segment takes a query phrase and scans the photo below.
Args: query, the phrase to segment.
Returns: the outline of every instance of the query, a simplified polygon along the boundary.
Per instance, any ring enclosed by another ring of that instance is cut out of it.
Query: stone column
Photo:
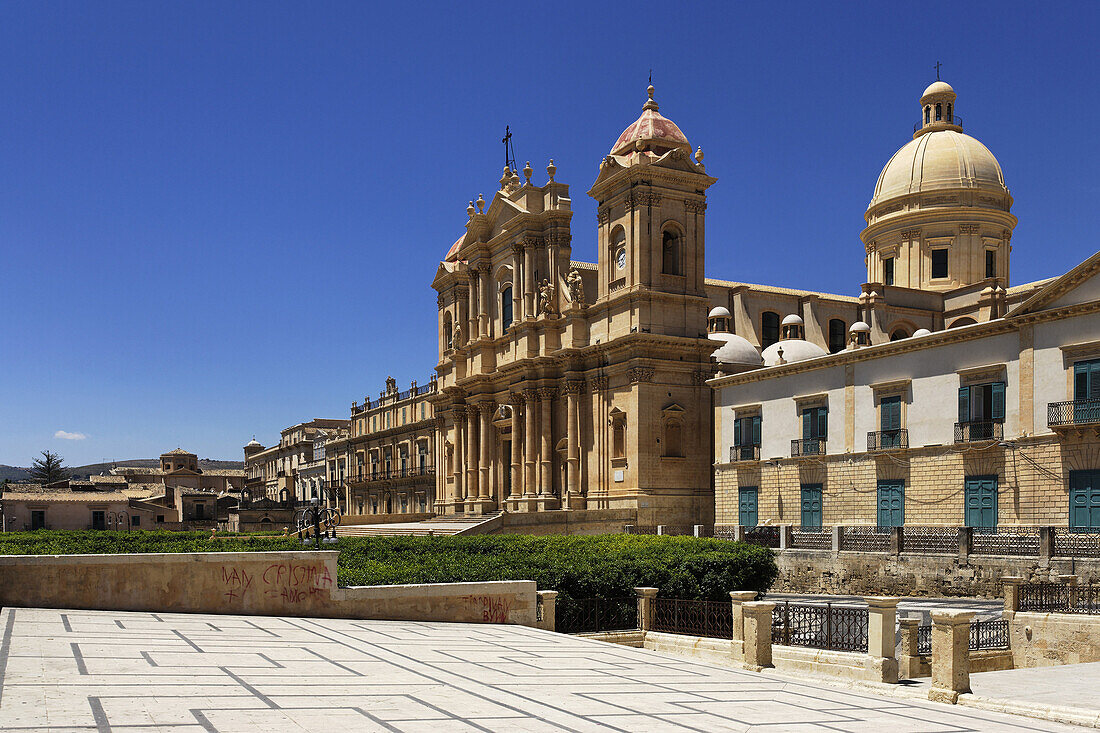
[[[898,675],[900,679],[913,679],[921,675],[920,656],[918,652],[918,630],[920,623],[920,618],[903,618],[898,621],[901,634],[901,650],[898,659]]]
[[[730,594],[732,610],[732,652],[734,661],[744,661],[744,652],[743,603],[755,601],[758,594],[754,591],[731,591]]]
[[[960,693],[969,693],[969,646],[970,624],[975,615],[974,611],[956,610],[931,611],[932,627],[932,683],[928,695],[930,700],[955,704]]]
[[[654,600],[656,599],[659,589],[650,587],[634,587],[637,599],[637,608],[638,628],[643,631],[647,631],[652,628]]]
[[[466,407],[461,405],[455,405],[452,410],[455,432],[455,440],[453,450],[454,499],[457,504],[465,500],[464,488],[465,454],[464,426],[466,417]]]
[[[539,405],[539,390],[524,390],[524,496],[535,496],[538,483],[536,476],[536,462],[538,458],[538,448],[535,443],[535,438],[537,434],[537,429],[535,425],[535,414]]]
[[[469,287],[456,289],[455,296],[457,306],[455,315],[454,326],[460,326],[463,340],[469,340],[470,336],[470,323],[471,315]],[[452,346],[456,349],[464,345],[457,340],[453,340]]]
[[[744,638],[744,647],[743,657],[745,668],[756,671],[772,666],[772,648],[771,635],[772,613],[776,604],[772,602],[755,601],[742,603]]]
[[[509,400],[512,408],[511,421],[511,441],[510,472],[511,482],[509,498],[519,497],[523,492],[522,488],[523,480],[522,475],[523,471],[522,466],[523,458],[521,438],[521,423],[520,412],[523,406],[523,396],[518,393],[510,393]]]
[[[896,608],[900,599],[896,597],[872,597],[864,598],[868,605],[868,654],[875,681],[893,684],[898,681],[898,665],[895,653]]]
[[[523,273],[524,281],[524,307],[523,312],[525,318],[533,318],[536,314],[534,299],[534,293],[535,285],[533,281],[533,242],[525,242],[523,253],[524,259]]]
[[[478,498],[484,501],[491,499],[490,492],[490,482],[489,467],[492,459],[493,431],[492,418],[497,406],[495,402],[489,401],[483,401],[478,404],[481,418],[480,453],[480,460],[479,469],[480,477]]]
[[[478,325],[479,322],[478,313],[479,286],[477,269],[471,269],[468,274],[469,281],[468,290],[468,304],[467,311],[468,321],[466,325],[465,337],[467,342],[475,341],[478,337],[479,330]]]
[[[466,438],[467,448],[466,473],[467,473],[466,500],[476,500],[478,496],[479,474],[477,445],[478,427],[478,411],[475,405],[468,405],[466,410],[467,424]]]
[[[1014,613],[1019,610],[1020,600],[1020,587],[1024,581],[1023,577],[1013,576],[1003,576],[1001,579],[1003,584],[1004,592],[1004,611]]]
[[[583,387],[583,382],[571,381],[566,383],[568,420],[567,421],[567,437],[568,441],[567,454],[568,467],[567,472],[567,497],[572,498],[580,495],[580,451],[579,447],[580,439],[579,402],[580,394]]]
[[[490,304],[493,300],[492,287],[492,274],[487,264],[479,272],[479,280],[482,290],[479,307],[480,333],[482,337],[490,337],[491,333],[490,322]]]
[[[525,296],[525,270],[523,266],[524,246],[519,244],[512,244],[512,263],[513,321],[517,322],[523,319],[526,313]]]
[[[543,617],[541,621],[536,624],[538,628],[550,631],[555,631],[556,627],[556,599],[559,591],[547,590],[545,591],[537,591],[538,598],[541,602],[543,610]]]
[[[552,405],[556,390],[552,388],[540,388],[538,392],[541,403],[541,419],[542,417],[539,482],[539,497],[546,497],[551,496],[553,492],[552,459],[553,446],[552,439]]]
[[[547,278],[554,289],[554,302],[559,298],[558,288],[560,279],[557,273],[558,252],[557,235],[551,235],[548,239],[547,251],[548,271]],[[551,303],[553,312],[558,312],[555,302]]]

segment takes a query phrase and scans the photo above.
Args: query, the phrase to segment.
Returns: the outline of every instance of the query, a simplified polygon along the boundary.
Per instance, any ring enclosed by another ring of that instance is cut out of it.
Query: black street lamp
[[[335,544],[337,540],[335,528],[340,525],[341,515],[339,509],[320,506],[319,499],[314,497],[308,505],[298,510],[295,517],[298,534],[302,539],[303,545],[309,545],[309,540],[306,533],[312,528],[316,549],[321,549],[322,541],[326,544]],[[322,536],[322,526],[325,528]]]

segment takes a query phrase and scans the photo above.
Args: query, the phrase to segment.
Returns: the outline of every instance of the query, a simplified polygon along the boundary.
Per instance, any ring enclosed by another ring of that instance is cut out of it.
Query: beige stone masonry
[[[776,604],[772,602],[760,601],[742,603],[744,635],[744,663],[746,668],[756,671],[772,666],[772,650],[771,635],[772,613]]]
[[[932,611],[932,685],[928,694],[930,700],[955,704],[960,693],[970,693],[969,643],[970,624],[975,615],[973,611],[955,610]]]

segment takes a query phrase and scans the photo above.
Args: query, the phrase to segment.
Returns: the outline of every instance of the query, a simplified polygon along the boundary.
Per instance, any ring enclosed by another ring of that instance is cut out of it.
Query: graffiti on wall
[[[488,623],[507,623],[512,606],[512,599],[502,596],[474,595],[468,595],[462,597],[466,609],[481,613],[482,621]]]
[[[250,568],[242,565],[222,565],[219,570],[223,591],[223,597],[228,601],[242,601],[247,597],[277,598],[291,604],[300,603],[317,595],[326,600],[336,584],[325,563],[297,563],[288,561],[269,564],[260,571],[255,565]]]

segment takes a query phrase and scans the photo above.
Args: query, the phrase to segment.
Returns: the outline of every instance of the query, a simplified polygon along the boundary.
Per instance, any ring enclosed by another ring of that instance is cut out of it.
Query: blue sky
[[[39,450],[57,450],[72,464],[152,456],[182,445],[203,457],[237,459],[253,434],[269,445],[282,427],[315,417],[347,417],[350,402],[377,393],[390,373],[401,383],[427,379],[436,360],[434,270],[464,225],[467,201],[494,193],[503,163],[500,137],[510,124],[519,165],[530,159],[540,183],[549,157],[574,198],[574,258],[595,258],[595,206],[585,193],[612,141],[640,112],[650,67],[662,113],[677,122],[720,181],[708,191],[707,272],[715,277],[856,294],[863,279],[862,216],[882,164],[910,138],[919,96],[941,60],[966,129],[997,154],[1014,197],[1013,282],[1057,275],[1095,251],[1099,217],[1095,120],[1100,117],[1095,29],[1100,26],[1100,3],[582,3],[506,4],[33,2],[0,4],[0,463],[26,465]]]

